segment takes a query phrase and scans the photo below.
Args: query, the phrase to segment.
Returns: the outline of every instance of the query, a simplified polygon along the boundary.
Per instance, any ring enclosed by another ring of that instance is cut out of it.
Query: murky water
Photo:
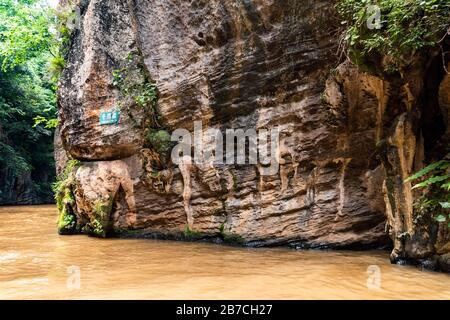
[[[0,207],[0,299],[209,299],[388,299],[392,298],[433,299],[450,299],[450,275],[421,271],[413,267],[389,265],[387,252],[338,252],[296,251],[288,249],[254,249],[238,248],[209,244],[143,240],[97,239],[80,236],[57,236],[56,231],[56,210],[54,206],[36,206],[32,207]]]

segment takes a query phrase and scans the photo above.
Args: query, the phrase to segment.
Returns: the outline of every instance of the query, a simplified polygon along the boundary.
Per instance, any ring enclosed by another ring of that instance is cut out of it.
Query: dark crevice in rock
[[[442,56],[438,55],[433,60],[425,75],[424,86],[424,95],[422,100],[423,106],[421,114],[421,123],[420,125],[424,139],[425,154],[427,162],[432,162],[429,160],[440,160],[450,151],[446,144],[448,142],[448,138],[445,134],[448,130],[444,112],[439,104],[439,93],[440,85],[446,73],[442,61]]]

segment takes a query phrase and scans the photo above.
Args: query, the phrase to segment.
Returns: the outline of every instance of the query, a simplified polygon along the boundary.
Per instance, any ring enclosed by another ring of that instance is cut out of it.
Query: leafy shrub
[[[121,69],[117,69],[112,71],[113,80],[112,84],[119,90],[123,99],[130,97],[133,99],[137,106],[150,112],[155,113],[155,111],[157,100],[157,92],[156,85],[146,76],[144,71],[140,69],[137,73],[132,68],[133,61],[128,61],[127,66]]]
[[[339,12],[344,19],[343,23],[346,27],[345,38],[350,56],[357,64],[365,64],[368,55],[380,55],[390,58],[393,70],[397,70],[408,58],[422,48],[436,45],[445,37],[450,26],[450,1],[444,0],[341,0],[337,7]],[[370,5],[378,5],[381,11],[381,28],[370,30],[367,26],[367,21],[372,19],[372,12],[368,9]]]
[[[172,145],[171,136],[168,131],[164,130],[150,129],[147,135],[147,140],[150,145],[150,147],[164,158],[167,158],[170,154],[172,147]]]
[[[450,207],[450,160],[442,160],[431,164],[413,175],[406,180],[408,182],[415,181],[420,179],[423,180],[413,186],[413,189],[425,189],[425,193],[415,204],[415,208],[419,215],[430,215],[438,222],[447,222],[449,229],[450,227],[450,214],[448,210]]]

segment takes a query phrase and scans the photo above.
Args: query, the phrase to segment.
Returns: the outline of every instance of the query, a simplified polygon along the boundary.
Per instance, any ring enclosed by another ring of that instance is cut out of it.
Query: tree
[[[49,72],[49,62],[55,54],[57,47],[52,30],[55,19],[50,7],[45,2],[34,0],[0,0],[0,176],[10,181],[8,186],[0,186],[0,202],[8,200],[1,197],[5,192],[4,188],[10,188],[21,177],[26,174],[31,174],[33,185],[28,187],[41,199],[51,199],[51,183],[55,180],[53,153],[53,128],[55,124],[54,120],[46,120],[56,118],[56,82]]]

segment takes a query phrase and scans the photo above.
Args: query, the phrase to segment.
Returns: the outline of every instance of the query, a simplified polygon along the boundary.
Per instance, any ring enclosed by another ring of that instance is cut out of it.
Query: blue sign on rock
[[[120,112],[118,111],[111,111],[109,112],[102,112],[100,115],[100,125],[107,125],[118,124],[120,119]]]

